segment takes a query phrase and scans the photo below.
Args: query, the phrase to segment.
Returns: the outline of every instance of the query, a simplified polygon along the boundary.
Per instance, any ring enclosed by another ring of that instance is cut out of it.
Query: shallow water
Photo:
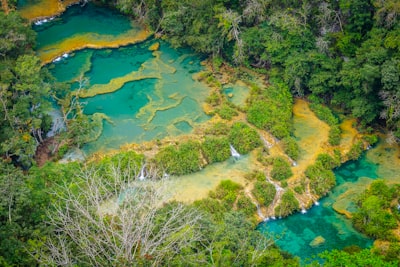
[[[124,144],[162,138],[168,136],[189,133],[197,124],[209,119],[202,110],[201,104],[209,93],[208,87],[192,79],[192,75],[201,70],[200,57],[185,49],[175,50],[166,43],[160,41],[160,51],[153,52],[148,50],[156,41],[150,40],[130,46],[95,50],[83,49],[88,43],[110,47],[124,45],[132,41],[131,33],[142,31],[126,18],[115,13],[89,4],[84,10],[78,6],[72,7],[60,17],[47,24],[35,28],[38,32],[39,52],[45,63],[66,52],[76,51],[59,61],[47,66],[59,81],[73,82],[82,75],[90,79],[90,84],[87,91],[96,96],[84,98],[86,114],[105,113],[111,121],[103,121],[103,131],[98,140],[84,146],[84,150],[88,153],[117,149]],[[355,194],[362,191],[374,178],[381,177],[393,182],[400,180],[397,175],[399,164],[399,151],[386,146],[383,142],[378,147],[370,150],[358,161],[349,163],[336,170],[338,185],[331,194],[323,199],[320,206],[313,207],[305,214],[296,214],[284,219],[260,224],[260,231],[270,231],[283,237],[276,241],[278,245],[303,259],[327,249],[340,248],[351,245],[370,246],[372,242],[354,230],[346,217],[335,212],[332,207],[345,213],[354,211],[354,206],[351,201]],[[245,185],[243,174],[257,168],[253,155],[242,157],[238,162],[229,161],[212,165],[193,175],[172,178],[172,193],[178,201],[191,201],[207,196],[208,192],[216,187],[221,180],[230,179]],[[302,153],[298,163],[298,169],[312,161],[319,152],[319,148],[327,139],[327,127],[318,120],[306,120],[310,116],[308,109],[298,104],[295,135],[299,140]],[[245,98],[246,90],[240,87],[225,88],[233,92],[232,102],[240,106]],[[309,244],[318,237],[322,237],[326,241],[314,247]],[[76,89],[76,82],[71,88]],[[93,28],[85,26],[93,24]]]
[[[35,25],[34,29],[37,33],[37,39],[36,50],[43,63],[48,63],[64,54],[79,50],[86,48],[94,48],[98,49],[110,47],[114,48],[143,41],[149,37],[150,32],[140,26],[116,11],[89,3],[84,6],[78,5],[71,6],[60,16],[40,25]]]
[[[78,77],[86,77],[90,83],[81,92],[82,101],[85,105],[84,113],[90,115],[97,113],[103,113],[110,119],[103,122],[103,130],[101,136],[95,141],[84,146],[84,151],[89,154],[96,152],[117,149],[122,145],[134,142],[140,142],[188,133],[198,124],[208,119],[201,107],[209,91],[208,87],[192,78],[194,74],[202,70],[200,63],[201,57],[194,54],[188,49],[172,49],[166,42],[158,41],[160,45],[158,52],[148,50],[157,40],[150,40],[136,44],[118,48],[92,49],[85,49],[74,52],[56,62],[50,63],[48,67],[52,73],[59,81],[70,82],[72,90],[76,89]],[[107,9],[92,5],[84,7],[73,6],[58,19],[47,24],[34,28],[38,31],[39,53],[44,48],[62,41],[69,42],[70,38],[82,34],[95,34],[113,35],[117,43],[119,38],[126,38],[122,33],[132,30],[132,24],[127,18]],[[83,27],[76,27],[82,23]]]
[[[280,220],[266,222],[259,225],[259,230],[263,232],[267,231],[278,236],[276,243],[283,249],[288,251],[304,260],[325,250],[340,249],[348,246],[355,245],[362,247],[362,248],[372,246],[372,240],[359,233],[352,227],[351,222],[345,215],[337,213],[335,210],[339,210],[342,214],[350,213],[355,211],[354,201],[359,193],[360,195],[374,179],[381,178],[388,182],[400,182],[400,175],[398,171],[400,166],[399,161],[399,146],[390,146],[381,140],[379,144],[374,148],[366,152],[359,160],[349,162],[334,171],[337,179],[337,185],[329,195],[321,200],[319,206],[314,206],[304,214],[299,213]],[[316,237],[323,237],[325,241],[318,246],[312,246],[311,243]]]

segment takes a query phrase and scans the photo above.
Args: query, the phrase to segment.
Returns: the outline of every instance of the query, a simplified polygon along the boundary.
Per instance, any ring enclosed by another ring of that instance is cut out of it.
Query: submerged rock
[[[160,45],[161,44],[157,42],[153,44],[148,48],[150,51],[155,51],[159,50]]]
[[[323,244],[324,242],[325,244],[325,240],[322,236],[318,236],[312,240],[309,244],[311,247],[317,247]]]

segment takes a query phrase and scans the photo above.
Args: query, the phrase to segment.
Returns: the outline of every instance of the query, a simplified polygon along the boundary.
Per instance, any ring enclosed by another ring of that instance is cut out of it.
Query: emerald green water
[[[110,35],[117,36],[133,28],[131,22],[126,16],[124,16],[115,11],[89,3],[83,7],[79,5],[75,5],[68,8],[66,12],[61,16],[49,22],[33,27],[37,33],[37,50],[45,46],[56,43],[74,36],[85,34],[95,33],[101,35]]]
[[[208,119],[201,107],[210,89],[192,78],[192,75],[202,70],[200,63],[201,57],[192,53],[189,49],[172,49],[166,42],[153,40],[149,40],[141,43],[115,49],[84,49],[71,54],[67,57],[47,65],[50,71],[60,82],[69,82],[73,91],[78,87],[77,79],[82,76],[90,80],[85,90],[98,85],[114,88],[112,93],[100,94],[87,98],[81,98],[84,105],[84,114],[91,115],[98,113],[104,113],[108,119],[103,121],[103,128],[100,136],[96,141],[86,144],[83,149],[87,153],[117,149],[122,145],[129,143],[135,143],[188,133],[198,124]],[[62,38],[66,39],[82,32],[92,32],[117,35],[131,27],[130,22],[127,18],[103,8],[93,5],[89,5],[83,8],[78,5],[70,8],[58,20],[35,28],[38,32],[38,40],[41,45],[48,45]],[[149,50],[150,46],[156,42],[160,44],[159,50],[155,52]],[[122,83],[115,85],[115,78],[124,78]]]
[[[314,206],[304,214],[298,213],[283,219],[265,222],[259,225],[258,229],[262,232],[271,233],[277,236],[276,242],[279,247],[299,257],[303,260],[309,259],[313,256],[326,250],[339,249],[354,245],[363,248],[372,246],[372,240],[361,234],[354,229],[351,224],[351,220],[347,219],[344,215],[337,213],[333,208],[334,204],[341,201],[346,201],[346,211],[354,212],[354,206],[353,201],[360,192],[363,191],[372,180],[377,178],[378,165],[368,159],[365,153],[359,160],[346,163],[334,171],[337,181],[337,185],[328,196],[322,199],[319,206]],[[323,237],[325,241],[319,245],[313,246],[311,242],[318,237]]]
[[[127,143],[147,141],[191,132],[196,125],[208,119],[200,107],[209,93],[209,88],[193,79],[192,75],[201,70],[200,57],[187,49],[173,49],[166,42],[149,40],[142,43],[114,49],[102,49],[98,50],[84,49],[73,53],[68,57],[47,66],[59,81],[69,82],[73,91],[77,88],[76,79],[81,76],[89,79],[88,89],[98,85],[115,86],[115,78],[127,77],[114,92],[81,99],[85,105],[84,113],[90,115],[101,112],[109,118],[103,121],[102,133],[98,139],[84,146],[85,153],[116,149]],[[351,199],[386,169],[395,176],[391,181],[399,181],[397,176],[398,164],[387,169],[384,164],[379,165],[374,163],[377,156],[385,157],[385,149],[378,156],[373,149],[357,161],[348,163],[336,170],[337,185],[331,194],[321,200],[320,206],[315,206],[305,214],[296,214],[287,218],[260,224],[259,230],[264,232],[268,231],[280,236],[276,241],[279,246],[304,260],[327,249],[340,248],[352,245],[367,247],[371,245],[372,241],[354,230],[349,220],[334,211],[331,206],[335,205],[348,211],[355,211]],[[133,27],[127,18],[107,9],[92,5],[82,8],[78,5],[70,8],[60,17],[50,22],[37,27],[39,48],[84,33],[97,33],[117,36]],[[185,190],[179,194],[184,200],[199,195],[206,196],[208,191],[215,187],[220,180],[234,177],[243,170],[248,171],[247,156],[238,163],[213,165],[200,172],[201,178],[195,177],[192,181],[188,178],[178,182]],[[225,94],[233,93],[232,102],[238,105],[243,105],[247,90],[239,84],[226,87]],[[309,244],[320,235],[326,241],[314,247]],[[160,42],[159,51],[153,52],[147,49],[156,42]],[[237,175],[239,183],[243,175]]]

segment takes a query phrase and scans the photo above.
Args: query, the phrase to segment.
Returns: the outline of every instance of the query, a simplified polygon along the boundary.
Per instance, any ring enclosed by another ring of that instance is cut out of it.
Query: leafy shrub
[[[276,180],[284,180],[288,178],[293,175],[290,165],[284,158],[280,157],[277,157],[273,159],[273,166],[271,172],[271,177]]]
[[[310,107],[319,119],[325,122],[329,125],[331,126],[336,125],[339,123],[339,120],[337,119],[329,108],[321,104],[317,103],[312,103],[311,102]]]
[[[330,127],[328,140],[331,145],[334,146],[338,145],[340,144],[341,136],[341,130],[339,126],[340,125],[333,125]]]
[[[291,159],[296,160],[298,159],[299,155],[299,147],[296,141],[293,137],[285,137],[282,141],[283,148],[285,152]]]
[[[158,166],[164,167],[169,174],[180,175],[186,174],[200,170],[200,144],[194,141],[190,141],[185,143],[180,144],[177,148],[171,145],[164,148],[158,152],[155,158]]]
[[[251,191],[253,195],[261,205],[267,206],[271,204],[274,199],[276,192],[275,186],[268,182],[264,181],[257,181],[254,183],[254,187],[252,191]]]
[[[324,195],[329,192],[330,189],[336,184],[336,180],[334,174],[331,170],[327,169],[326,170],[320,161],[315,164],[307,167],[305,174],[310,180],[310,187],[313,192],[314,193],[321,196]]]
[[[229,158],[231,154],[230,155],[230,150],[228,138],[226,137],[206,137],[205,141],[202,144],[202,149],[204,153],[205,158],[206,158],[208,163],[219,162],[223,161]]]
[[[273,106],[270,102],[260,101],[254,101],[250,106],[247,112],[247,120],[251,123],[257,127],[261,129],[265,129],[271,132],[275,137],[279,138],[283,138],[290,135],[290,131],[291,127],[289,126],[290,122],[290,118],[281,118],[285,115],[278,113],[283,112],[278,108]],[[289,121],[283,121],[288,119]]]
[[[241,122],[236,122],[238,123],[234,123],[229,133],[229,140],[230,142],[240,154],[245,154],[249,152],[262,144],[259,136],[257,132],[246,124]]]
[[[371,146],[377,143],[378,141],[379,140],[377,135],[367,135],[362,138]]]
[[[275,208],[275,214],[281,217],[287,216],[291,214],[295,211],[299,209],[299,203],[298,201],[291,190],[287,190],[282,196],[280,204]]]
[[[312,103],[311,102],[310,107],[319,119],[325,122],[330,126],[329,137],[329,143],[332,145],[339,145],[341,137],[341,130],[339,126],[339,121],[337,117],[335,117],[335,116],[329,108],[321,104],[317,103]]]
[[[266,181],[266,178],[264,173],[260,171],[254,171],[250,173],[247,173],[245,176],[245,177],[247,180],[254,181],[252,180],[261,181]]]
[[[294,191],[299,194],[301,194],[305,192],[305,190],[304,186],[300,185],[294,187]]]
[[[232,206],[236,199],[239,191],[242,187],[241,185],[234,182],[230,180],[222,180],[218,186],[215,191],[210,192],[209,197],[214,198],[221,200],[224,206],[227,207],[232,207]]]
[[[316,162],[320,162],[320,163],[324,169],[330,170],[336,168],[334,167],[338,167],[340,164],[340,158],[334,157],[336,158],[331,157],[329,154],[323,153],[317,156]]]
[[[220,97],[218,93],[214,91],[214,92],[211,93],[206,99],[206,103],[210,104],[211,106],[215,106],[214,107],[219,105],[220,103]]]
[[[351,160],[357,160],[361,155],[363,151],[363,142],[361,141],[359,141],[352,145],[352,146],[350,150],[347,154],[348,159]]]
[[[287,86],[283,83],[276,80],[265,90],[257,93],[262,93],[262,96],[254,96],[249,105],[247,113],[247,120],[258,128],[268,130],[276,137],[280,139],[289,136],[292,129],[292,96]]]
[[[233,117],[238,115],[237,111],[228,105],[229,104],[224,103],[217,111],[217,112],[221,118],[227,120],[231,120],[232,118]]]
[[[205,133],[211,135],[227,135],[230,129],[228,125],[222,122],[218,122],[214,124],[210,127],[211,128],[206,129]]]
[[[245,215],[249,216],[249,217],[254,215],[257,210],[257,208],[251,200],[246,196],[242,194],[238,197],[237,202],[237,206],[238,210],[243,212]]]

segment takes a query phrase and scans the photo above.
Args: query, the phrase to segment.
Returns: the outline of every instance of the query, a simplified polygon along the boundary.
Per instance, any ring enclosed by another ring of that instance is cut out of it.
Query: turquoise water
[[[362,191],[372,180],[377,178],[376,170],[377,172],[378,165],[368,160],[364,154],[358,161],[349,162],[334,171],[336,176],[337,184],[333,191],[321,200],[319,206],[314,206],[304,214],[298,213],[283,219],[265,222],[259,225],[259,231],[271,233],[276,236],[276,242],[278,246],[294,255],[299,256],[303,261],[313,256],[326,250],[339,249],[354,245],[363,248],[372,246],[372,240],[361,234],[353,228],[349,219],[335,211],[332,206],[343,197],[346,199],[346,210],[350,211],[354,211],[354,206],[352,202],[358,193]],[[317,246],[312,246],[312,241],[317,237],[323,237],[325,242]],[[352,191],[357,188],[356,192]]]
[[[51,21],[38,26],[34,26],[34,29],[37,33],[37,49],[39,49],[50,44],[57,43],[65,39],[71,38],[72,36],[77,35],[94,33],[102,35],[111,35],[116,36],[132,29],[131,21],[127,17],[122,15],[117,12],[107,8],[89,3],[83,7],[79,5],[75,5],[68,8],[64,14]]]
[[[98,113],[104,113],[108,119],[103,122],[102,134],[96,141],[86,144],[83,149],[87,153],[117,149],[122,145],[130,143],[137,143],[191,132],[196,125],[208,119],[201,107],[209,92],[208,87],[192,78],[193,74],[197,73],[202,70],[200,63],[201,57],[188,49],[173,49],[165,42],[152,39],[144,42],[119,48],[94,50],[90,49],[85,49],[72,53],[68,57],[46,65],[59,82],[68,82],[74,91],[78,86],[77,81],[81,76],[89,80],[84,90],[91,90],[99,85],[115,91],[110,93],[100,94],[81,100],[84,105],[84,114],[91,115]],[[35,28],[38,32],[38,41],[41,45],[54,43],[61,38],[66,39],[80,33],[96,33],[117,35],[131,27],[131,23],[127,18],[107,9],[92,5],[88,5],[82,8],[78,5],[70,8],[57,20]],[[157,42],[161,45],[157,52],[149,51],[150,46]]]

